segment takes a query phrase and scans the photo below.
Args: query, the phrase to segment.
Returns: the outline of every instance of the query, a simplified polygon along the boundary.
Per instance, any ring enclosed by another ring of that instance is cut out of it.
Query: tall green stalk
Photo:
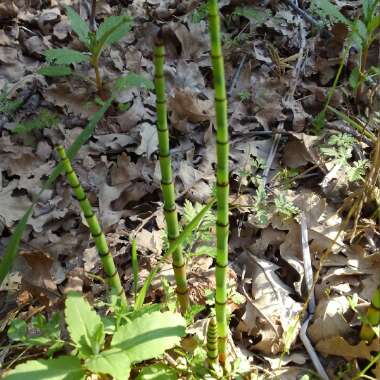
[[[117,294],[121,298],[121,302],[125,305],[127,304],[126,296],[123,288],[121,282],[118,272],[114,263],[112,255],[107,243],[105,236],[102,230],[96,215],[93,210],[85,192],[81,185],[68,157],[65,150],[62,146],[58,146],[56,149],[63,164],[67,179],[80,205],[80,207],[88,224],[92,236],[95,242],[96,247],[102,263],[104,271],[106,275],[108,284]]]
[[[161,173],[161,185],[164,202],[164,211],[167,228],[167,235],[170,247],[179,235],[178,219],[175,200],[175,195],[172,172],[170,152],[168,124],[167,123],[167,111],[165,89],[164,69],[165,53],[164,44],[161,31],[157,35],[155,43],[154,54],[155,76],[156,101],[157,115],[157,129],[159,145],[159,157]],[[173,253],[173,267],[177,289],[176,290],[181,312],[184,313],[188,310],[190,303],[186,275],[186,263],[182,252],[182,248],[178,247]]]
[[[217,326],[219,359],[221,365],[225,363],[227,355],[227,340],[228,334],[227,311],[227,293],[228,245],[229,223],[228,213],[229,181],[229,166],[228,162],[229,152],[229,145],[226,91],[224,69],[224,62],[222,53],[219,10],[217,0],[208,0],[209,22],[209,30],[211,42],[211,53],[213,77],[213,82],[215,94],[216,128],[216,142],[217,164],[216,173],[217,185],[216,190],[217,206],[216,229],[217,246],[216,267],[216,287],[215,306]]]

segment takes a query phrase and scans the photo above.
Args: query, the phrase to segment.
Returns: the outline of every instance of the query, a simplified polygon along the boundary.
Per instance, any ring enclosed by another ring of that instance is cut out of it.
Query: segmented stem
[[[361,339],[369,342],[373,340],[375,336],[375,333],[372,327],[379,325],[380,321],[380,285],[375,291],[373,295],[371,300],[371,304],[367,311],[367,321],[362,325],[360,333],[360,337]]]
[[[209,22],[209,28],[211,43],[211,51],[213,78],[213,82],[215,93],[217,166],[216,170],[217,184],[216,192],[217,204],[216,230],[217,244],[216,271],[216,290],[215,305],[218,339],[219,361],[223,364],[225,363],[227,354],[227,338],[228,334],[227,311],[226,305],[227,301],[228,245],[229,224],[228,211],[229,183],[229,168],[228,164],[229,150],[229,145],[226,92],[224,69],[224,63],[221,44],[220,21],[218,5],[218,0],[208,0]]]
[[[157,129],[159,145],[159,157],[161,173],[161,185],[164,202],[164,211],[167,228],[167,234],[169,246],[179,237],[179,232],[178,219],[175,200],[175,193],[173,181],[170,152],[169,139],[169,134],[167,120],[167,113],[165,89],[164,69],[165,51],[163,40],[160,31],[157,36],[155,43],[154,54],[155,78],[157,118]],[[186,263],[182,251],[180,247],[173,252],[173,267],[177,289],[176,290],[181,312],[184,313],[189,307],[189,295],[186,277]]]
[[[102,230],[96,215],[93,210],[85,192],[81,185],[68,157],[65,150],[62,146],[58,146],[56,149],[63,164],[67,179],[72,189],[89,226],[90,232],[95,242],[96,247],[101,260],[104,271],[109,285],[121,298],[123,304],[127,304],[125,293],[117,270],[115,266],[111,252],[109,248],[104,234]]]
[[[218,356],[217,334],[217,328],[216,321],[214,317],[212,317],[209,322],[207,330],[207,359],[209,366],[211,366],[217,362]]]

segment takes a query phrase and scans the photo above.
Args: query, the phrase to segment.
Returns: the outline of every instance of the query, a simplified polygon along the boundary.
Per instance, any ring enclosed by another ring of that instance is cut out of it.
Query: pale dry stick
[[[312,318],[314,314],[316,305],[314,293],[312,289],[313,279],[313,271],[312,267],[310,250],[308,242],[308,230],[306,217],[304,212],[301,212],[301,238],[303,258],[305,277],[305,281],[307,289],[310,295],[310,302],[308,306],[309,315],[303,323],[301,327],[300,334],[300,338],[304,345],[311,359],[313,364],[319,375],[323,380],[330,380],[320,361],[318,356],[307,335],[307,330],[309,322]]]

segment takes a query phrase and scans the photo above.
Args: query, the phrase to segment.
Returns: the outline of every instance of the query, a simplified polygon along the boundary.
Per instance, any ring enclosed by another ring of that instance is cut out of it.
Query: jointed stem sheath
[[[216,172],[217,186],[216,190],[217,202],[216,234],[217,240],[216,275],[216,289],[215,306],[217,326],[219,359],[221,364],[225,364],[227,353],[227,340],[228,334],[227,311],[226,305],[227,301],[228,247],[229,221],[228,214],[229,180],[229,166],[228,162],[229,154],[229,144],[226,91],[224,69],[224,63],[221,44],[220,21],[218,4],[218,0],[208,0],[209,20],[209,28],[211,43],[211,52],[213,76],[213,82],[215,93],[216,127],[216,135],[217,167]]]
[[[92,236],[95,242],[96,247],[98,251],[109,286],[119,295],[123,304],[126,306],[127,302],[124,290],[110,250],[107,243],[105,236],[102,230],[96,215],[93,210],[85,192],[81,185],[68,157],[67,157],[65,149],[61,146],[57,146],[57,151],[60,158],[63,163],[67,179],[80,205],[80,207],[86,219]]]
[[[157,129],[159,145],[159,157],[161,173],[161,184],[164,202],[164,212],[166,221],[169,246],[178,238],[179,234],[178,218],[177,213],[171,163],[167,117],[167,111],[165,91],[164,69],[165,51],[163,40],[161,37],[161,32],[159,32],[156,39],[154,53],[156,101],[157,117]],[[182,252],[182,248],[178,247],[173,253],[173,267],[177,289],[176,290],[181,311],[184,314],[189,307],[189,295],[186,276],[186,263]]]

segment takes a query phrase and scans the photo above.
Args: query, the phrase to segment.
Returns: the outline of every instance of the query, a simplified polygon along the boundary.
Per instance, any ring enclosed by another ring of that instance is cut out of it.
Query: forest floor
[[[364,315],[380,279],[379,188],[375,178],[370,195],[366,191],[376,149],[380,150],[376,127],[376,85],[365,84],[359,94],[352,89],[359,53],[354,47],[349,50],[323,122],[318,119],[339,68],[349,29],[335,14],[327,15],[305,0],[298,4],[309,16],[301,15],[286,1],[221,0],[221,7],[230,135],[230,271],[231,349],[234,356],[245,358],[251,373],[259,378],[310,379],[317,370],[310,358],[314,351],[330,379],[351,379],[380,348],[378,338],[367,344],[359,339],[360,315]],[[44,50],[63,47],[81,50],[83,46],[71,29],[64,6],[73,6],[85,21],[91,17],[91,1],[51,0],[14,0],[0,3],[0,145],[0,260],[16,225],[57,163],[54,144],[70,146],[99,107],[93,71],[87,63],[74,64],[75,75],[50,78],[36,73],[45,64]],[[127,11],[134,19],[134,27],[123,39],[105,50],[99,64],[105,87],[122,75],[135,72],[153,81],[153,40],[160,26],[164,26],[167,51],[166,72],[171,145],[177,200],[183,226],[209,200],[215,184],[215,119],[206,6],[200,1],[134,0],[130,1],[98,0],[95,21]],[[72,163],[102,223],[128,295],[133,295],[133,277],[131,268],[130,239],[136,236],[140,269],[138,281],[142,284],[166,246],[157,145],[154,89],[134,88],[120,92]],[[78,290],[91,300],[105,297],[99,258],[66,179],[62,176],[41,195],[27,224],[17,258],[0,289],[0,365],[5,369],[23,359],[20,349],[8,347],[7,327],[15,317],[29,320],[34,313],[61,310],[65,292]],[[202,234],[195,234],[185,249],[189,262],[189,280],[192,302],[206,307],[191,328],[192,335],[201,334],[214,287],[214,220],[211,214]],[[361,1],[334,0],[337,8],[350,20],[361,16]],[[368,51],[367,67],[379,67],[379,40]],[[158,279],[150,289],[148,301],[160,301],[165,295]],[[344,115],[367,127],[370,138],[354,129]],[[315,300],[303,311],[313,278]],[[169,262],[159,275],[172,282],[173,274]],[[308,322],[306,335],[296,321],[301,311]],[[380,379],[380,363],[366,373]]]

